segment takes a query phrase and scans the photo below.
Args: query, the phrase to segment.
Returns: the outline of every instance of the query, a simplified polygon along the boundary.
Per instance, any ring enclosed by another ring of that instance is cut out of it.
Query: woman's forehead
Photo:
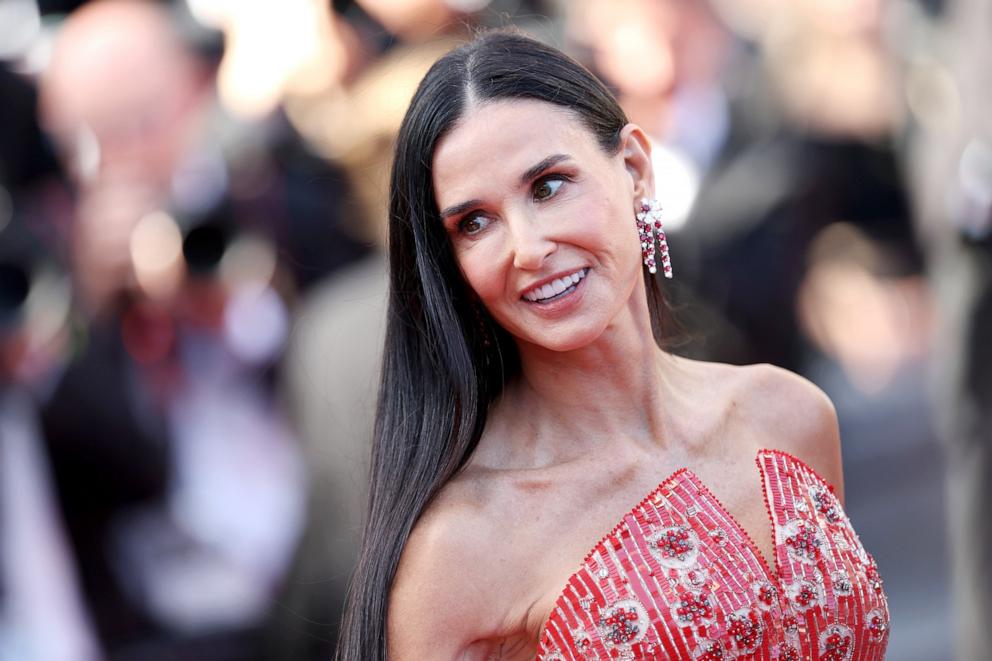
[[[594,135],[581,121],[576,113],[566,108],[541,101],[522,99],[488,102],[472,106],[439,142],[433,157],[434,186],[439,198],[439,205],[444,206],[442,195],[455,194],[459,184],[471,184],[474,177],[481,176],[493,183],[517,178],[535,164],[553,154],[567,154],[577,159],[587,159],[600,149]]]

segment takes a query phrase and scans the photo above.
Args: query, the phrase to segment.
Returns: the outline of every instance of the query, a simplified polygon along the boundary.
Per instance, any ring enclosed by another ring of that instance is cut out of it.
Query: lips
[[[589,268],[582,268],[575,271],[555,278],[549,282],[526,291],[523,295],[524,299],[531,302],[538,303],[554,298],[569,290],[574,288],[588,273]]]

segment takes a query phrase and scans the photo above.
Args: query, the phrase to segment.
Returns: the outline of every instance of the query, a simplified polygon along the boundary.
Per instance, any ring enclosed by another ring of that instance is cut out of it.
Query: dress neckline
[[[565,593],[573,578],[585,570],[590,557],[612,537],[620,531],[627,519],[643,506],[663,492],[667,486],[676,484],[681,477],[688,477],[694,488],[704,494],[735,527],[745,541],[746,550],[754,556],[760,564],[767,580],[781,590],[781,574],[778,556],[778,534],[767,494],[767,475],[761,460],[765,455],[777,455],[800,466],[833,493],[835,489],[810,466],[802,460],[786,451],[762,447],[755,451],[754,460],[761,478],[762,498],[769,528],[772,535],[772,562],[771,566],[746,529],[737,518],[691,469],[686,466],[674,470],[657,485],[654,489],[621,515],[617,523],[590,548],[576,570],[569,575],[556,596],[551,610],[546,616],[538,633],[538,644],[543,639],[555,609]]]

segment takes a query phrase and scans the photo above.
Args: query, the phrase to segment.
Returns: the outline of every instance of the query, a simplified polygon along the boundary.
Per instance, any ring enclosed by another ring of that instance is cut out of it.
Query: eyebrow
[[[440,215],[441,215],[442,220],[452,216],[458,215],[474,207],[482,204],[482,200],[478,199],[473,199],[449,207],[443,210]]]
[[[526,171],[520,178],[521,184],[525,184],[538,176],[548,169],[562,161],[572,158],[567,154],[554,154],[544,159]]]
[[[573,158],[567,154],[554,154],[547,157],[527,170],[521,175],[520,180],[521,184],[525,184],[537,177],[548,169],[561,162]],[[483,203],[481,199],[472,199],[446,208],[440,214],[441,218],[445,219],[452,216],[460,214]]]

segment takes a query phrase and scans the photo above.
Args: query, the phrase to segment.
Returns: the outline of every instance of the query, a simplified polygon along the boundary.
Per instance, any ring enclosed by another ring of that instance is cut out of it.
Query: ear
[[[651,157],[651,144],[645,132],[636,124],[628,123],[620,132],[620,154],[622,155],[625,168],[632,181],[633,199],[635,204],[645,197],[650,198],[654,197],[654,178]]]

